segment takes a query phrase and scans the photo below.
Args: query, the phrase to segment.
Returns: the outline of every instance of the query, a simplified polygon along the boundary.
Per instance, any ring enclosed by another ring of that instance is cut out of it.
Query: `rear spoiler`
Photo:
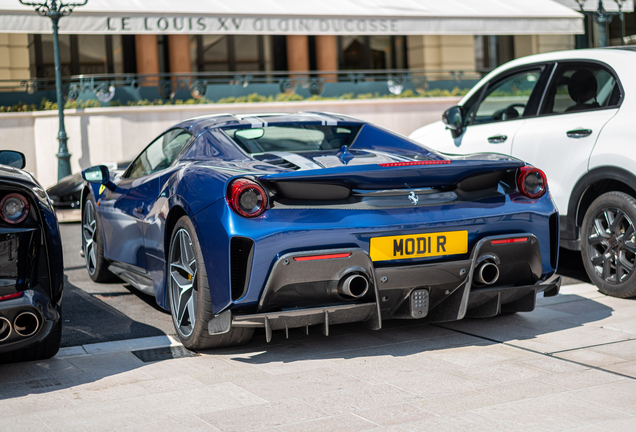
[[[507,171],[524,167],[525,163],[519,160],[451,160],[410,162],[389,164],[349,166],[271,174],[257,177],[264,184],[273,183],[273,187],[282,186],[286,183],[302,183],[308,185],[331,185],[349,189],[370,190],[413,188],[422,187],[440,187],[456,185],[468,178],[485,174]]]

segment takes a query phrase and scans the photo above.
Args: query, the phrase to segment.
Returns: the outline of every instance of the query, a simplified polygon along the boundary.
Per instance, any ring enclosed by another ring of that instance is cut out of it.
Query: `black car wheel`
[[[96,207],[91,195],[85,201],[83,205],[82,218],[82,249],[84,253],[85,262],[87,270],[91,279],[96,282],[107,282],[116,278],[108,269],[109,264],[104,257],[103,241],[101,231],[95,211]]]
[[[604,294],[617,297],[627,298],[636,296],[636,279],[634,273],[636,262],[636,236],[634,222],[636,222],[636,200],[629,195],[621,192],[609,192],[598,197],[591,205],[584,217],[582,228],[581,253],[586,271],[591,280]]]
[[[245,328],[231,328],[229,332],[219,335],[210,335],[208,331],[208,323],[213,318],[209,281],[194,227],[188,217],[184,215],[176,224],[171,237],[168,270],[168,281],[167,285],[171,312],[175,329],[180,340],[187,349],[198,350],[225,346],[236,345],[247,342],[253,334],[253,329]]]

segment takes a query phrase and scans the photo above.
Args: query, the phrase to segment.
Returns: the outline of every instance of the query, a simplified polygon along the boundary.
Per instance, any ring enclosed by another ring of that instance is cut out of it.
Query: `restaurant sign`
[[[348,34],[385,35],[432,34],[520,34],[559,33],[568,34],[580,32],[580,23],[576,22],[573,29],[573,20],[566,18],[545,18],[534,20],[530,26],[527,18],[484,18],[479,20],[469,17],[457,17],[441,19],[435,17],[395,18],[272,17],[202,16],[186,16],[96,15],[82,14],[79,9],[75,13],[60,20],[60,32],[76,34],[179,34],[305,34],[314,35],[327,34],[344,35]],[[33,14],[1,14],[0,19],[0,32],[31,33],[51,33],[50,20]]]

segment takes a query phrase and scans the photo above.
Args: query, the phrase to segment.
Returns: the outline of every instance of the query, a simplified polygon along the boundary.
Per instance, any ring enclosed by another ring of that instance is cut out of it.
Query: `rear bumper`
[[[374,330],[381,328],[383,319],[422,319],[429,322],[455,321],[467,317],[491,317],[503,312],[533,311],[537,294],[542,291],[546,297],[559,294],[560,277],[542,277],[541,251],[537,237],[528,233],[491,236],[482,239],[474,246],[469,259],[429,264],[376,267],[366,251],[357,248],[307,251],[286,254],[275,262],[259,301],[256,314],[233,315],[228,310],[210,322],[210,334],[229,332],[230,326],[265,328],[268,341],[272,331],[320,324],[327,335],[330,324],[367,321]],[[370,288],[365,294],[355,298],[344,296],[339,288],[347,277],[353,274],[360,275],[367,279]],[[501,273],[497,281],[489,285],[478,283],[475,279],[476,268],[485,260],[495,263]],[[513,238],[527,238],[522,243],[492,244],[493,240]],[[299,258],[335,254],[342,256],[334,259],[303,260]]]
[[[48,336],[54,326],[60,318],[60,306],[55,304],[46,296],[37,290],[26,290],[21,297],[0,302],[0,320],[5,323],[9,323],[10,327],[7,334],[2,333],[0,344],[0,353],[14,351],[23,348],[41,341]],[[26,312],[33,314],[38,320],[37,328],[33,334],[26,336],[22,336],[16,332],[15,323],[16,316]],[[2,323],[0,323],[0,329],[3,329]]]

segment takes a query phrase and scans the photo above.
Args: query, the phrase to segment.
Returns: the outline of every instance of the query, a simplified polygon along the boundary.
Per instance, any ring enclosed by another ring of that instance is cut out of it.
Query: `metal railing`
[[[297,95],[301,98],[313,98],[365,97],[401,95],[410,90],[414,95],[443,95],[471,88],[484,74],[479,71],[382,70],[349,70],[351,71],[267,72],[214,72],[179,74],[105,74],[72,76],[63,78],[63,93],[66,101],[82,101],[93,100],[104,105],[126,105],[145,100],[182,101],[188,100],[216,102],[242,98],[247,99],[251,95],[272,99],[280,95]],[[0,107],[19,103],[38,104],[44,99],[55,101],[55,80],[51,78],[36,78],[25,80],[0,80]]]

